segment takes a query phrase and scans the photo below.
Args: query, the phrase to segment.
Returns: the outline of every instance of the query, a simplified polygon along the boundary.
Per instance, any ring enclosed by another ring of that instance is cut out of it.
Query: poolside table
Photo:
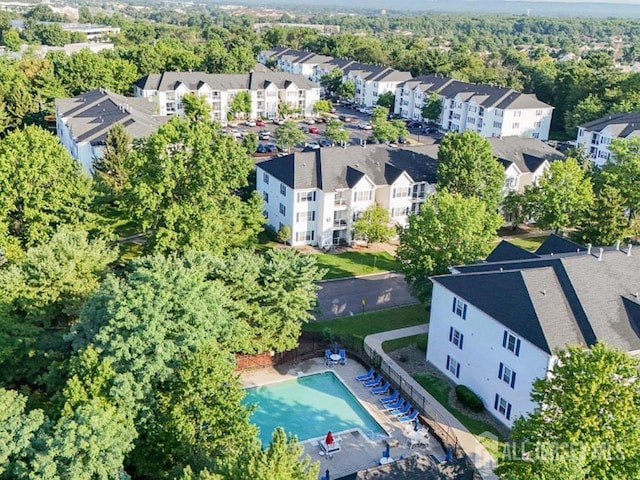
[[[379,464],[381,465],[385,465],[394,462],[394,459],[391,457],[383,457],[379,460]]]

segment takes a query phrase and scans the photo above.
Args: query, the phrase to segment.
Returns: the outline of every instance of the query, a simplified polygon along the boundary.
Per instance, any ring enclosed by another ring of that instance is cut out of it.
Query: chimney
[[[592,248],[592,244],[590,243],[588,243],[587,246],[587,252],[590,256]]]
[[[599,249],[598,261],[602,261],[604,249],[601,246]]]
[[[615,244],[615,248],[618,252],[620,248],[620,243],[621,243],[619,239],[617,240],[616,240]]]
[[[631,256],[631,251],[632,245],[630,242],[628,245],[627,256]]]

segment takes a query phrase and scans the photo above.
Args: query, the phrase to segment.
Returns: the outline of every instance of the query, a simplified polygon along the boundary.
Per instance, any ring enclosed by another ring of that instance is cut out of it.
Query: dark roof
[[[514,260],[521,260],[525,259],[538,258],[538,256],[503,239],[486,258],[485,262],[492,262]]]
[[[473,100],[477,104],[487,108],[516,109],[553,108],[540,101],[532,94],[526,94],[507,88],[483,84],[475,84],[456,80],[435,74],[418,77],[405,83],[411,89],[418,87],[425,93],[435,92],[447,98],[452,98],[459,96],[466,101]]]
[[[626,138],[632,136],[640,130],[640,112],[632,112],[628,113],[624,113],[612,114],[584,124],[579,126],[589,131],[600,132],[608,127],[614,136],[621,138]]]
[[[544,142],[537,139],[520,137],[486,138],[491,145],[493,153],[507,168],[510,163],[514,163],[522,173],[532,173],[539,169],[546,161],[550,162],[566,158],[562,153],[550,146]]]
[[[550,234],[535,252],[538,255],[554,255],[566,253],[586,252],[588,248],[556,234]]]
[[[331,192],[352,187],[366,175],[376,185],[388,185],[394,183],[405,171],[414,182],[425,182],[435,185],[436,160],[416,149],[388,147],[384,145],[366,147],[352,146],[345,148],[328,148],[318,149],[308,152],[297,152],[263,161],[258,163],[259,167],[291,188],[298,189],[319,188],[327,192]]]

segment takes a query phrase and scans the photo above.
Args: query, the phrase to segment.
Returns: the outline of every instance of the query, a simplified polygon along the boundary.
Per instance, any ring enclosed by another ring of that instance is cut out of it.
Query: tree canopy
[[[277,127],[274,133],[277,145],[283,149],[289,150],[293,146],[306,140],[306,135],[299,128],[295,122],[291,121],[285,121],[284,124]]]
[[[358,217],[354,222],[352,226],[356,238],[364,240],[368,243],[384,242],[388,242],[395,233],[395,228],[391,225],[391,221],[388,210],[374,203],[371,207],[360,213]]]

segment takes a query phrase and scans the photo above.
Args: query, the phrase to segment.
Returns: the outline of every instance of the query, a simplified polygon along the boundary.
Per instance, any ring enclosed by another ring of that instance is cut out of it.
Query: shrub
[[[463,385],[458,385],[455,389],[457,399],[459,400],[461,404],[473,412],[480,413],[484,411],[484,406],[482,400],[471,390],[467,387]]]

